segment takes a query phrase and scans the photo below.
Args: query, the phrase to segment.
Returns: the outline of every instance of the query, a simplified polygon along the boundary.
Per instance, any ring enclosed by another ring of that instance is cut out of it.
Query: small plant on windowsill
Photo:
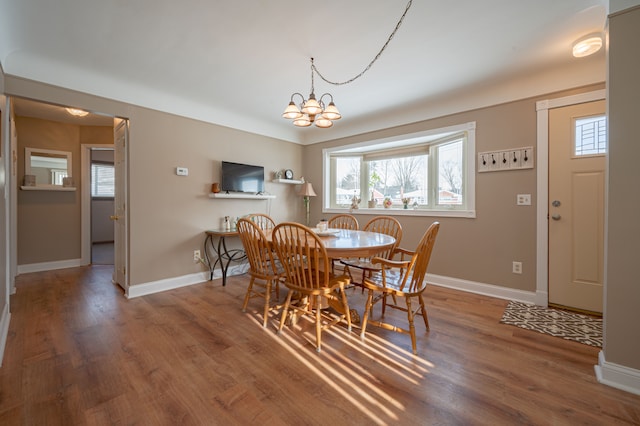
[[[389,197],[385,197],[383,204],[384,208],[390,208],[392,205],[392,201]]]
[[[403,207],[404,209],[408,209],[408,204],[410,203],[411,199],[412,198],[402,198]]]

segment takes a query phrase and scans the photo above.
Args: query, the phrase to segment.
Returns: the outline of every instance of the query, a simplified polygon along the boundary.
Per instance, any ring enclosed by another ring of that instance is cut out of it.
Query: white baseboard
[[[640,370],[634,369],[605,361],[605,356],[603,351],[600,351],[598,358],[599,364],[594,366],[596,377],[599,383],[600,383],[638,395],[640,395]]]
[[[9,303],[5,303],[4,308],[3,306],[2,313],[0,319],[0,366],[2,365],[4,354],[5,349],[8,337],[8,333],[10,321],[11,316],[9,307]]]
[[[82,266],[81,259],[67,259],[69,260],[55,261],[49,262],[37,263],[18,265],[17,270],[18,274],[28,273],[70,268]]]
[[[171,278],[140,284],[128,286],[126,297],[130,299],[133,298],[147,295],[165,291],[196,284],[204,282],[208,280],[209,276],[209,272],[201,272],[183,276]]]
[[[518,301],[532,304],[536,304],[537,300],[536,296],[536,292],[530,291],[526,291],[508,288],[495,285],[476,282],[431,274],[427,274],[426,281],[431,284],[454,289],[493,297],[503,299]]]

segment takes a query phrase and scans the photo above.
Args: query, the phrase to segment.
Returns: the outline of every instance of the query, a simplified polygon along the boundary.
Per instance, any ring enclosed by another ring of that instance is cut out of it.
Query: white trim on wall
[[[595,373],[598,382],[628,392],[638,395],[640,395],[640,370],[630,368],[613,363],[607,362],[603,351],[599,351],[598,364],[594,366]]]
[[[2,309],[2,314],[0,318],[0,366],[2,365],[4,354],[8,336],[8,332],[10,323],[11,315],[9,305],[7,302]]]
[[[63,269],[77,267],[82,266],[81,259],[69,259],[67,260],[56,261],[28,264],[18,265],[18,274],[47,271],[52,270]]]

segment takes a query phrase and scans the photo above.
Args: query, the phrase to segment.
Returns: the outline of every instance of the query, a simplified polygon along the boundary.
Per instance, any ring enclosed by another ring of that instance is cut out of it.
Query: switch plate
[[[531,205],[531,194],[517,194],[517,205]]]
[[[193,255],[193,261],[195,262],[199,262],[200,260],[200,250],[194,250]]]
[[[188,176],[188,168],[182,167],[177,167],[176,170],[176,174],[179,176]]]

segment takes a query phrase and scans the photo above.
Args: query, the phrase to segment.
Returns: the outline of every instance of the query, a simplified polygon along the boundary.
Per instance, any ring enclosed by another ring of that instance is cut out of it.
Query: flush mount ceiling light
[[[603,44],[603,39],[602,34],[598,33],[593,33],[595,34],[590,34],[578,40],[574,43],[572,52],[574,57],[579,58],[588,56],[598,52],[601,48]]]
[[[83,117],[89,114],[89,112],[80,109],[72,108],[65,108],[67,112],[71,115],[78,117]]]
[[[401,25],[403,20],[412,4],[412,0],[409,1],[403,14],[397,23],[393,31],[379,52],[363,71],[354,77],[344,82],[337,82],[331,81],[324,77],[318,70],[314,64],[314,58],[311,58],[311,90],[308,100],[299,92],[293,92],[289,103],[282,115],[284,119],[292,119],[295,126],[302,127],[307,127],[314,123],[318,128],[328,128],[333,126],[333,121],[340,119],[342,117],[333,101],[333,97],[330,93],[325,93],[316,99],[314,91],[314,71],[323,80],[328,83],[334,85],[344,85],[354,81],[368,71],[375,62],[381,55],[388,45]],[[300,98],[300,104],[296,105],[294,99],[296,96]],[[326,96],[330,101],[327,105],[323,100]]]

